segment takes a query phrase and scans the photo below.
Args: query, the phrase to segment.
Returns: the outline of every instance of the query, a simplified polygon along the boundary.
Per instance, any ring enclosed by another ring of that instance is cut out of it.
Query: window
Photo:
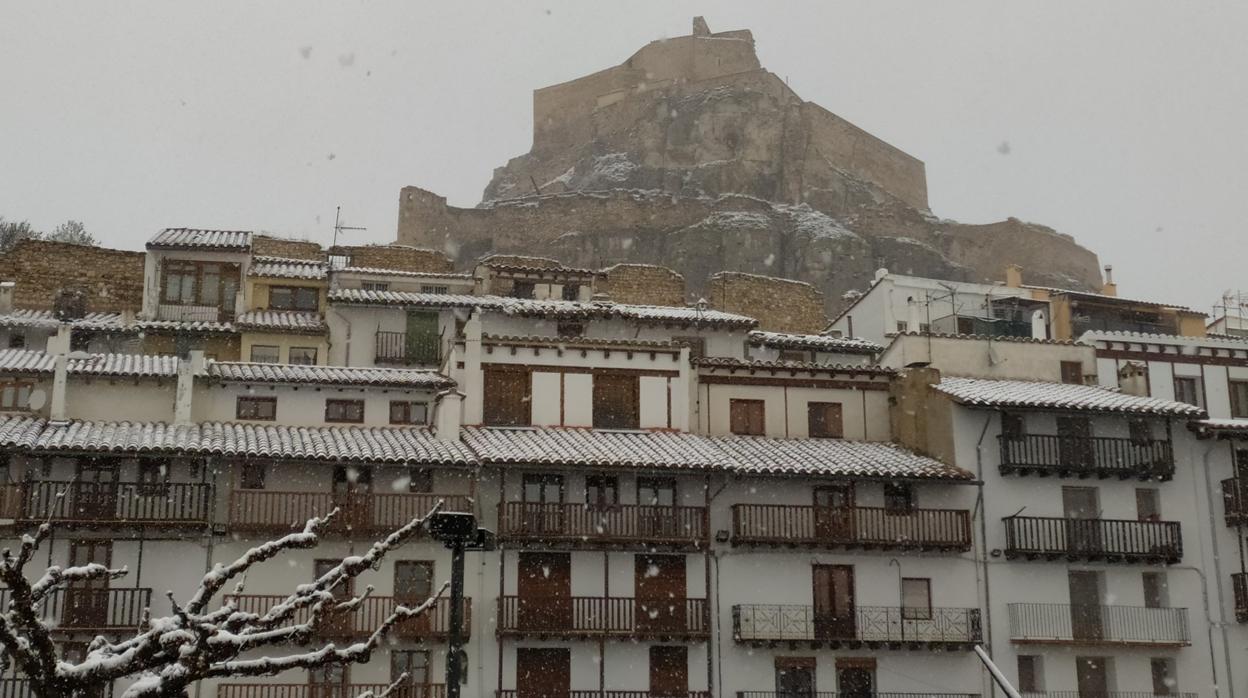
[[[1203,396],[1201,392],[1201,387],[1199,379],[1192,377],[1180,377],[1176,376],[1174,379],[1174,393],[1176,401],[1194,405],[1199,407],[1203,407]]]
[[[1130,442],[1138,446],[1146,446],[1152,441],[1152,429],[1151,425],[1147,420],[1139,419],[1133,419],[1128,422]]]
[[[550,474],[525,474],[522,479],[522,501],[526,503],[543,504],[558,504],[563,502],[564,492],[563,476]]]
[[[491,367],[484,370],[483,401],[483,422],[489,426],[528,426],[530,422],[530,404],[531,386],[529,372],[522,368]]]
[[[432,470],[428,468],[413,467],[408,469],[408,483],[407,488],[410,493],[433,493],[433,474]]]
[[[318,311],[319,307],[319,289],[307,287],[272,286],[269,289],[269,308],[277,310]]]
[[[511,296],[516,298],[527,299],[533,299],[535,296],[535,283],[531,281],[514,281]]]
[[[0,383],[0,410],[8,411],[23,410],[29,409],[29,400],[33,387],[33,383],[17,381],[5,381]]]
[[[1144,598],[1144,604],[1146,608],[1165,608],[1169,606],[1168,583],[1165,572],[1142,572],[1142,579]]]
[[[421,285],[421,293],[429,294],[444,295],[449,294],[449,286],[445,285]]]
[[[1004,439],[1013,441],[1020,440],[1025,436],[1025,423],[1023,418],[1019,415],[1005,413],[1001,413],[1002,435]]]
[[[1022,693],[1041,693],[1045,691],[1044,686],[1043,657],[1038,655],[1017,655],[1018,677],[1017,690]]]
[[[593,376],[593,391],[592,400],[593,406],[592,423],[595,428],[604,429],[639,429],[639,376],[630,374],[612,374],[598,373]]]
[[[194,263],[169,261],[164,266],[164,277],[162,302],[168,304],[194,304],[196,300],[195,293],[195,288],[198,271],[197,267]]]
[[[271,421],[275,420],[277,397],[270,397],[239,396],[236,403],[236,419]]]
[[[809,352],[798,350],[781,350],[779,353],[779,360],[787,362],[806,362],[810,361],[810,356]]]
[[[349,675],[348,665],[338,664],[332,664],[313,667],[308,669],[308,683],[320,687],[313,695],[333,696],[336,698],[346,694],[346,685]],[[325,689],[330,686],[338,687],[332,690]]]
[[[930,578],[902,578],[901,583],[902,618],[909,620],[930,620],[932,616],[930,584]]]
[[[390,656],[391,661],[390,678],[391,682],[397,681],[405,673],[408,677],[408,682],[414,685],[427,685],[430,681],[430,650],[406,650],[390,649]],[[399,690],[399,695],[405,695],[410,692]]]
[[[26,347],[26,339],[24,334],[17,332],[15,332],[10,335],[8,343],[8,348],[21,349]]]
[[[580,286],[575,284],[564,284],[562,287],[561,298],[566,301],[575,301],[579,300],[580,294]]]
[[[808,407],[808,435],[812,438],[843,438],[843,411],[841,403],[821,402],[809,402]]]
[[[325,403],[325,422],[351,423],[362,423],[364,419],[364,400],[357,400],[327,399]]]
[[[618,481],[616,477],[608,476],[592,475],[587,477],[585,500],[588,507],[602,509],[611,508],[619,503],[618,492]]]
[[[1072,384],[1084,384],[1082,362],[1076,361],[1060,361],[1060,368],[1061,382]]]
[[[637,492],[638,504],[644,506],[674,506],[676,502],[676,485],[675,480],[667,478],[637,478]]]
[[[163,281],[161,285],[161,303],[175,305],[198,305],[218,307],[232,314],[239,286],[240,268],[238,264],[207,263],[173,260],[167,260],[162,267]]]
[[[404,560],[395,562],[394,571],[394,595],[400,603],[417,602],[423,602],[432,595],[434,583],[434,562],[425,560]]]
[[[244,463],[241,468],[240,479],[240,488],[247,489],[260,490],[265,489],[267,472],[267,468],[264,464],[248,463]]]
[[[290,347],[289,354],[288,363],[298,365],[316,365],[318,350],[314,347]]]
[[[168,468],[165,464],[155,460],[145,459],[139,462],[138,469],[138,491],[141,496],[162,496],[168,492],[169,475]]]
[[[390,401],[390,424],[428,425],[428,404],[424,402],[402,401]]]
[[[251,348],[250,361],[261,363],[280,363],[280,347],[271,345],[253,345]]]
[[[361,290],[377,292],[384,292],[389,290],[389,282],[367,281],[363,281],[361,284]]]
[[[765,404],[763,400],[732,399],[729,406],[730,426],[731,433],[739,435],[765,435]]]
[[[896,325],[896,329],[897,333],[906,333],[908,329],[908,321],[897,321]]]
[[[566,320],[557,322],[557,335],[560,337],[578,337],[584,334],[585,324],[579,321],[569,321]]]
[[[1177,684],[1175,664],[1175,659],[1167,658],[1150,658],[1153,690],[1154,696],[1177,694]]]
[[[902,483],[884,483],[884,508],[888,514],[908,514],[913,512],[914,506],[914,494],[913,489],[910,485]]]
[[[336,493],[368,493],[372,491],[373,485],[373,470],[367,466],[360,466],[336,465],[333,470],[331,490]]]
[[[1137,488],[1135,492],[1136,496],[1137,516],[1139,521],[1150,522],[1157,522],[1161,520],[1159,490],[1154,488]]]
[[[1229,386],[1232,418],[1248,418],[1248,381],[1244,380],[1231,380]]]

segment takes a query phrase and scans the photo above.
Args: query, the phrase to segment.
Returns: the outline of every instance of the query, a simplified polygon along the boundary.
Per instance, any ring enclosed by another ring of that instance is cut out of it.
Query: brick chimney
[[[1020,288],[1022,285],[1022,275],[1023,267],[1016,264],[1010,264],[1005,267],[1005,286],[1011,288]]]
[[[1113,279],[1113,269],[1112,265],[1105,265],[1104,269],[1105,279],[1101,292],[1103,295],[1112,296],[1117,296],[1117,286]]]

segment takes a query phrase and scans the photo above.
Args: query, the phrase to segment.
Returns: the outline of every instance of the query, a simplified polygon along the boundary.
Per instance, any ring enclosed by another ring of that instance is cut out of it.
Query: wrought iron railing
[[[592,545],[596,543],[651,545],[694,545],[707,540],[707,509],[703,507],[628,505],[593,506],[582,503],[552,503],[504,502],[499,507],[499,533],[502,538],[520,541],[540,541],[565,544]]]
[[[137,629],[143,621],[144,611],[150,607],[151,588],[89,588],[72,586],[53,590],[39,606],[38,613],[41,619],[53,622],[56,630],[69,631],[93,632]],[[10,592],[7,588],[0,588],[0,608],[8,609]]]
[[[21,512],[17,519],[71,523],[145,524],[208,524],[213,490],[211,483],[119,482],[104,483],[69,481],[27,481],[19,484]]]
[[[1232,574],[1232,582],[1236,616],[1237,622],[1244,623],[1248,623],[1248,573],[1241,572]]]
[[[845,693],[819,691],[799,692],[752,691],[736,691],[737,698],[980,698],[980,694],[972,693],[909,693],[887,692]]]
[[[347,534],[370,535],[392,531],[427,513],[441,500],[445,511],[472,512],[471,499],[465,495],[408,493],[357,493],[303,492],[235,489],[230,494],[229,524],[234,529],[252,531],[285,531],[301,527],[313,516],[323,516],[336,507],[340,512],[326,531],[333,534]]]
[[[733,506],[733,545],[805,545],[813,547],[864,547],[886,549],[915,549],[969,550],[972,542],[969,512],[965,510],[923,509],[900,511],[871,507],[825,507],[790,505],[738,504]]]
[[[709,614],[705,599],[657,598],[653,600],[617,597],[545,597],[505,596],[499,600],[498,628],[500,633],[516,635],[541,634],[586,637],[666,637],[704,640],[709,634]]]
[[[1039,603],[1015,603],[1008,606],[1012,641],[1020,642],[1091,644],[1188,645],[1190,641],[1187,609],[1122,606],[1052,604]]]
[[[998,436],[1000,448],[1000,469],[1003,474],[1018,472],[1037,471],[1062,475],[1089,475],[1127,477],[1146,479],[1169,479],[1174,474],[1174,460],[1172,442],[1168,439],[1138,439],[1114,437],[1083,437],[1039,434],[1007,435]]]
[[[1198,698],[1198,693],[1178,692],[1157,693],[1150,691],[1123,691],[1101,692],[1077,691],[1052,691],[1036,695],[1048,698]]]
[[[760,604],[733,606],[734,635],[738,642],[807,641],[846,641],[850,642],[974,644],[983,641],[979,609],[963,608],[917,608],[858,606],[842,614],[817,609],[812,606]]]
[[[545,689],[540,694],[545,698],[678,698],[709,698],[711,694],[707,691],[691,691],[674,694],[666,692],[662,693],[657,693],[646,690],[629,691],[625,690],[610,690],[586,689],[557,692]],[[523,698],[524,694],[513,689],[495,691],[496,698]]]
[[[1007,557],[1040,557],[1112,561],[1178,563],[1182,557],[1182,540],[1179,522],[1014,516],[1005,518]]]
[[[216,698],[354,698],[370,690],[373,695],[379,695],[388,688],[389,684],[325,683],[222,683],[216,687]],[[444,698],[446,694],[445,684],[433,684],[415,683],[400,686],[388,694],[392,698]]]
[[[1230,478],[1222,481],[1222,488],[1224,507],[1224,520],[1228,526],[1235,526],[1248,524],[1248,481],[1240,478]]]

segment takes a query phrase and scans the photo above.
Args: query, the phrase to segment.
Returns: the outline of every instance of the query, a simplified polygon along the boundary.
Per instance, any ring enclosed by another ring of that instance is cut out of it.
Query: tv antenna
[[[343,225],[340,219],[341,206],[337,206],[336,210],[333,241],[333,247],[336,248],[340,232],[345,231],[364,231],[368,228],[362,227],[353,227]]]

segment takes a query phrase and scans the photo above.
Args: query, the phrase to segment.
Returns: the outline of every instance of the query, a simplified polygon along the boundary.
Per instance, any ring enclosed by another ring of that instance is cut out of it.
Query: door
[[[649,698],[688,698],[688,665],[687,648],[683,646],[651,646],[649,652],[649,670],[650,674],[649,685]]]
[[[323,612],[317,627],[317,631],[324,636],[340,638],[352,635],[356,613],[352,612]],[[315,579],[319,579],[343,561],[339,559],[319,559],[314,561],[314,569]],[[331,592],[338,601],[346,601],[353,597],[353,580],[348,578]]]
[[[539,535],[544,534],[557,535],[563,533],[563,505],[565,489],[563,476],[551,474],[525,474],[522,482],[523,520],[522,525],[525,533]]]
[[[440,353],[438,325],[438,314],[434,312],[408,310],[406,317],[406,329],[404,353],[405,359],[404,363],[408,365],[438,365],[440,361]]]
[[[776,668],[776,682],[777,698],[811,698],[815,692],[815,666],[798,665],[778,666]]]
[[[1089,468],[1094,464],[1093,456],[1090,421],[1085,417],[1062,416],[1057,418],[1057,427],[1059,446],[1059,459],[1060,465],[1071,468]]]
[[[846,565],[814,565],[812,569],[813,577],[813,632],[815,640],[852,639],[856,638],[856,616],[853,567]]]
[[[840,698],[870,698],[874,691],[874,672],[870,668],[862,667],[844,667],[837,670],[838,689],[840,694]]]
[[[366,466],[349,466],[339,465],[334,467],[332,489],[332,504],[339,509],[335,527],[360,532],[371,530],[372,526],[372,470]]]
[[[1091,571],[1068,571],[1072,638],[1078,640],[1101,640],[1103,635],[1100,573]]]
[[[410,608],[421,604],[433,594],[434,561],[413,560],[395,561],[394,572],[394,599],[396,604],[401,604]],[[435,631],[449,631],[450,607],[444,602],[440,602],[421,616],[405,621],[396,628],[396,634],[402,637],[427,638]]]
[[[852,483],[839,484],[817,487],[813,490],[814,500],[814,521],[816,537],[821,541],[832,542],[852,542],[854,538],[854,523],[853,519],[854,491]]]
[[[1097,555],[1102,552],[1102,543],[1098,489],[1092,487],[1062,487],[1066,544],[1065,550],[1069,553],[1076,554]]]
[[[430,687],[430,650],[412,650],[390,649],[390,679],[392,683],[398,681],[405,673],[407,676],[406,683],[400,686],[398,690],[391,695],[395,698],[432,698],[433,693]]]
[[[1104,657],[1076,657],[1077,687],[1079,695],[1088,697],[1105,696],[1109,694],[1109,680],[1108,663],[1111,659]]]
[[[637,631],[661,634],[683,634],[686,628],[686,566],[684,555],[635,555],[635,618]]]
[[[517,649],[516,688],[517,698],[566,698],[570,693],[570,648],[532,648],[522,647]]]
[[[483,423],[488,426],[528,426],[531,421],[531,394],[530,375],[527,369],[520,367],[513,368],[496,366],[484,369],[484,380]]]
[[[118,478],[118,468],[116,462],[91,460],[80,463],[78,474],[78,480],[74,487],[76,495],[74,518],[85,521],[106,521],[116,519]]]
[[[644,538],[672,538],[679,534],[675,507],[677,494],[675,480],[668,478],[638,478],[637,485],[639,535]]]
[[[570,555],[566,553],[532,553],[524,552],[519,555],[517,587],[518,595],[518,625],[521,630],[552,631],[571,629],[573,624],[572,605],[570,590]]]
[[[109,609],[110,601],[109,580],[104,578],[70,583],[65,591],[66,599],[63,622],[68,627],[88,629],[101,629],[111,626]],[[82,566],[94,563],[111,568],[112,540],[83,540],[70,542],[70,566]]]

